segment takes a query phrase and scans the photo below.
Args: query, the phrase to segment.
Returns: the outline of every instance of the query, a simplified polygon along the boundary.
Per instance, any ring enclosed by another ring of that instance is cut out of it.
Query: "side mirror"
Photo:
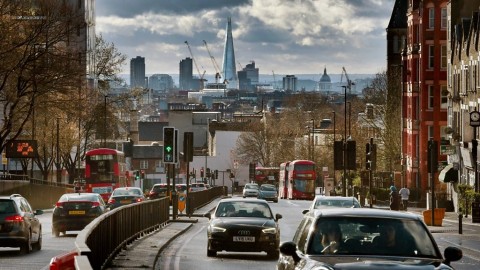
[[[296,244],[293,242],[283,242],[285,243],[281,243],[279,249],[282,254],[286,256],[291,256],[295,263],[296,265],[300,260],[300,258],[296,252],[297,248],[296,249]]]
[[[34,215],[40,215],[44,214],[44,211],[42,210],[35,210]]]
[[[302,214],[305,214],[309,212],[309,210],[308,209],[304,209],[302,212]]]
[[[209,212],[205,214],[204,213],[204,217],[209,218],[207,219],[211,219],[211,213]]]
[[[275,218],[277,221],[283,217],[281,214],[277,213],[276,215],[275,213]]]
[[[444,251],[444,255],[445,259],[444,263],[450,266],[450,264],[451,262],[460,260],[463,256],[463,253],[461,249],[454,247],[447,247]]]

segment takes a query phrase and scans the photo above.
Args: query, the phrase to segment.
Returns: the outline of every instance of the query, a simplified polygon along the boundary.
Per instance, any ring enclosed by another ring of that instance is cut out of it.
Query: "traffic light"
[[[203,166],[200,170],[200,177],[203,178],[204,176],[204,171]]]
[[[213,178],[218,179],[218,170],[215,170],[214,173],[215,177]]]
[[[346,169],[351,170],[356,170],[356,141],[352,140],[347,140],[346,149],[346,157],[345,155],[346,163]]]
[[[370,170],[371,168],[371,147],[370,143],[366,143],[366,159],[365,166],[366,170]]]
[[[163,148],[163,159],[164,163],[174,163],[175,161],[175,128],[171,127],[164,127],[163,130],[163,139],[164,143]]]
[[[140,173],[137,169],[137,171],[135,171],[135,180],[140,180]]]
[[[428,159],[427,162],[427,169],[428,173],[433,173],[437,172],[438,164],[438,143],[431,138],[428,142],[428,146],[427,155]]]
[[[334,144],[334,170],[342,170],[343,168],[343,141],[335,141]]]
[[[207,168],[206,171],[206,178],[210,178],[211,176],[211,172],[210,168]]]
[[[145,179],[145,173],[143,169],[141,172],[141,179]]]

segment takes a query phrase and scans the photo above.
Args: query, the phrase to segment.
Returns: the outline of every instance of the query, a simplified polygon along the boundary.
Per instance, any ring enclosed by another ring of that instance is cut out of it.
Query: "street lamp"
[[[347,90],[347,86],[342,86],[344,89],[344,131],[343,146],[342,151],[343,149],[343,170],[342,189],[342,196],[346,197],[346,176],[347,178],[346,171],[346,160],[347,135]]]
[[[332,111],[333,117],[333,140],[335,143],[336,139],[336,118],[335,111]],[[336,174],[335,167],[333,171],[334,187],[336,186]],[[333,155],[335,154],[333,153],[332,153]]]
[[[105,95],[104,98],[104,125],[103,129],[104,133],[103,139],[104,139],[103,147],[106,148],[106,143],[107,123],[107,99],[108,95]]]

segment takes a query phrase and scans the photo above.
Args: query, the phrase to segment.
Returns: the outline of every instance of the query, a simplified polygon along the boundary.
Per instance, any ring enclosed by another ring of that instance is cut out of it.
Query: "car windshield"
[[[262,185],[260,188],[261,191],[276,191],[276,190],[275,186],[271,185]]]
[[[132,195],[137,196],[142,195],[142,194],[141,190],[137,189],[117,189],[113,191],[113,196],[127,196]]]
[[[259,189],[258,185],[252,184],[247,184],[245,187],[245,189]]]
[[[334,198],[324,198],[316,200],[315,203],[314,208],[317,209],[329,207],[354,208],[359,208],[360,206],[357,200],[353,199],[337,199],[333,197]]]
[[[220,202],[216,209],[215,216],[220,217],[245,217],[266,218],[271,219],[273,216],[268,204],[260,202],[241,202],[235,201],[237,202]]]
[[[320,218],[315,226],[308,242],[307,254],[318,255],[344,254],[349,255],[380,255],[391,256],[435,258],[441,257],[438,252],[432,239],[423,225],[420,220],[409,220],[378,218],[343,217],[339,218]]]

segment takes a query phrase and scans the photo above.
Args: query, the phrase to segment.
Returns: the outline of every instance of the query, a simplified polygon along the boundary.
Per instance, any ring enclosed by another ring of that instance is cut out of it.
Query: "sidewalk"
[[[182,215],[171,221],[161,229],[150,234],[145,235],[141,238],[134,241],[118,254],[107,269],[113,270],[118,269],[134,269],[141,268],[154,269],[158,255],[168,246],[168,244],[189,229],[194,223],[198,222],[198,218],[211,211],[216,207],[219,197],[205,206],[195,211],[195,213],[190,217]]]

